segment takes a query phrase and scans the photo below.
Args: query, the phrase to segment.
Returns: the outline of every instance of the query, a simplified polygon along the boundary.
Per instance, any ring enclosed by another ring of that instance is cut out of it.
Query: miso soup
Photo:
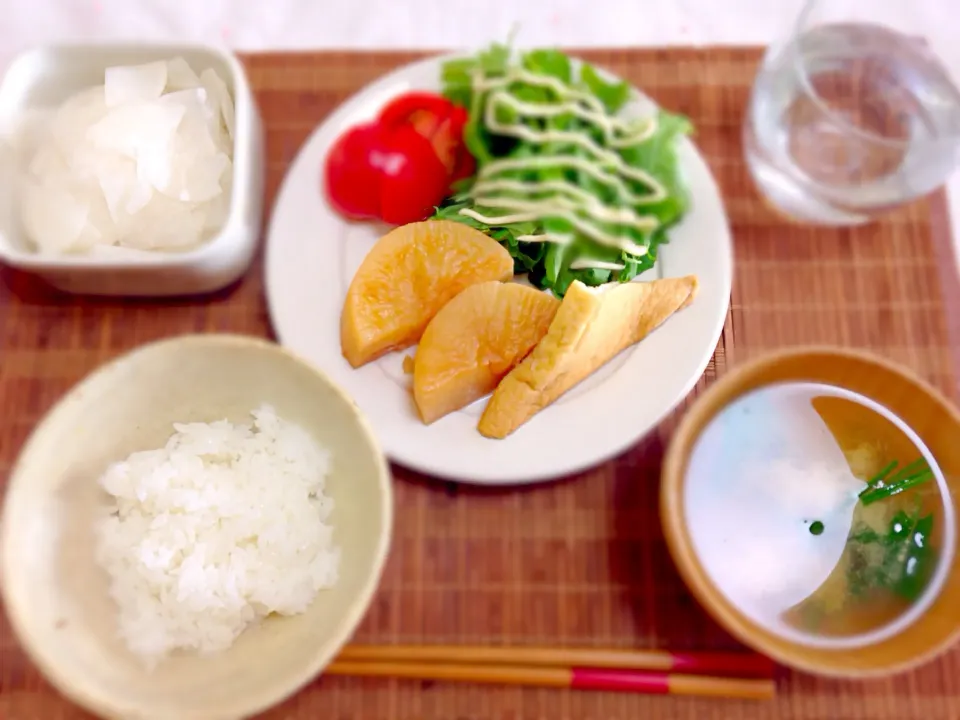
[[[871,400],[841,388],[815,383],[785,383],[765,387],[736,400],[709,423],[694,447],[687,470],[684,499],[686,520],[695,550],[706,573],[732,604],[770,631],[806,644],[850,647],[878,641],[906,628],[933,602],[947,574],[955,544],[955,519],[947,488],[937,464],[915,433],[890,411]]]

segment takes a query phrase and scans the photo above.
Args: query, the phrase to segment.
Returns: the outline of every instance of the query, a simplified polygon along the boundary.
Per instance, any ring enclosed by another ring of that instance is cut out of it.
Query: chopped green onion
[[[876,487],[880,487],[890,472],[894,470],[898,464],[897,460],[892,461],[876,475],[867,482],[867,487],[858,494],[861,496]]]
[[[880,487],[872,488],[860,495],[860,500],[865,506],[900,493],[931,478],[933,474],[931,470],[928,468],[907,477],[899,478],[897,482],[892,484]]]
[[[930,474],[930,469],[924,458],[919,458],[901,469],[892,476],[888,477],[898,464],[897,461],[893,461],[868,482],[867,486],[857,496],[867,505],[878,500],[897,494],[914,485],[927,479]]]
[[[823,523],[818,520],[811,523],[809,529],[810,533],[816,536],[821,535],[824,531],[825,528]]]
[[[924,458],[919,458],[899,471],[888,481],[890,484],[895,483],[907,477],[913,476],[917,472],[923,470],[928,470],[929,468]]]

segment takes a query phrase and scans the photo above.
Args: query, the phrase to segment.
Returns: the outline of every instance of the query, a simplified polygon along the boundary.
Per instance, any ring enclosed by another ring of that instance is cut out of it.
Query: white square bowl
[[[145,258],[65,256],[46,256],[35,252],[23,234],[13,184],[17,175],[12,151],[0,155],[0,262],[41,277],[56,288],[70,293],[115,296],[169,296],[208,293],[222,288],[239,278],[250,266],[260,233],[263,206],[264,144],[261,119],[242,65],[231,53],[209,46],[154,43],[92,45],[53,45],[27,51],[15,58],[0,83],[0,127],[13,127],[27,112],[56,107],[77,91],[103,83],[105,68],[181,57],[198,73],[211,67],[225,82],[235,104],[233,179],[228,215],[220,231],[195,249],[178,253],[156,252]]]

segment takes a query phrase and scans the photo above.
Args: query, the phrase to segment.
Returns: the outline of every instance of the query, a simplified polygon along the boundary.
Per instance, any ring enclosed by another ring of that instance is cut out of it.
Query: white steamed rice
[[[110,576],[110,593],[119,608],[119,634],[132,651],[151,664],[178,648],[207,653],[227,649],[246,627],[271,613],[291,615],[305,611],[320,589],[332,587],[338,578],[339,555],[328,520],[334,503],[324,492],[330,457],[301,427],[282,421],[268,405],[253,412],[253,425],[235,425],[228,422],[174,424],[175,433],[162,449],[138,452],[110,467],[99,482],[111,497],[111,513],[98,522],[97,559]]]

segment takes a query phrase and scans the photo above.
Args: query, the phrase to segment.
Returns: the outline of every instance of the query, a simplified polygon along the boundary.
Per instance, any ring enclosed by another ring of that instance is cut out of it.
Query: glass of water
[[[956,165],[960,143],[960,92],[956,79],[960,71],[960,29],[944,12],[954,3],[942,0],[807,0],[788,37],[769,47],[756,78],[746,116],[744,139],[747,164],[761,195],[780,212],[799,221],[829,225],[861,224],[889,209],[929,193],[944,183]]]

